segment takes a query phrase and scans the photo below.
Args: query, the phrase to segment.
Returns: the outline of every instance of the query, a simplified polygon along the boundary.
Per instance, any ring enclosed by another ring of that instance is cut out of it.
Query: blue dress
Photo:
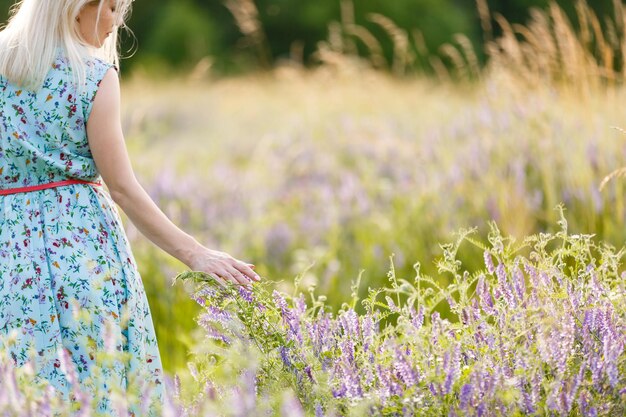
[[[73,365],[83,391],[93,400],[92,406],[105,415],[117,415],[111,405],[111,390],[116,387],[127,393],[144,390],[141,408],[128,410],[136,415],[157,415],[164,399],[164,379],[160,355],[149,306],[136,263],[115,204],[104,188],[85,184],[74,184],[49,189],[0,196],[0,353],[7,355],[16,366],[22,366],[30,355],[34,355],[38,378],[48,380],[65,399],[70,400],[68,376]],[[96,58],[86,58],[86,88],[79,89],[73,80],[67,58],[61,49],[57,49],[57,56],[40,90],[36,92],[20,89],[0,75],[0,189],[23,187],[71,179],[101,182],[88,145],[86,125],[100,81],[112,65]],[[114,351],[123,352],[124,360],[104,362],[99,358]],[[61,353],[63,349],[72,363],[66,364]]]

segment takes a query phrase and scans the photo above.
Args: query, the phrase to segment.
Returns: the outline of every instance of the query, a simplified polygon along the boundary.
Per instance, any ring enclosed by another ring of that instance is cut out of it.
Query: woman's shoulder
[[[110,68],[114,68],[116,72],[118,71],[117,67],[113,64],[99,57],[93,56],[88,56],[84,58],[85,69],[87,77],[99,83],[99,82]]]
[[[82,62],[87,75],[90,76],[97,76],[102,75],[110,68],[114,68],[118,72],[118,68],[113,64],[100,57],[86,54],[81,56]],[[55,61],[53,65],[56,69],[66,68],[71,72],[70,60],[65,50],[57,47]]]
[[[99,57],[93,56],[89,56],[85,58],[85,64],[90,68],[97,70],[103,70],[101,69],[108,70],[109,68],[113,68],[117,71],[117,67],[113,64]]]

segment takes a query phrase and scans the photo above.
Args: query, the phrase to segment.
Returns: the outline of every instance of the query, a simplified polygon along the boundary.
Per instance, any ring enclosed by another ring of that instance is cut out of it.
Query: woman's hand
[[[204,272],[213,275],[218,281],[223,280],[230,281],[236,284],[244,285],[248,286],[251,281],[259,281],[260,277],[253,271],[254,265],[243,262],[236,259],[224,252],[201,247],[191,258],[191,260],[188,264],[192,271]]]

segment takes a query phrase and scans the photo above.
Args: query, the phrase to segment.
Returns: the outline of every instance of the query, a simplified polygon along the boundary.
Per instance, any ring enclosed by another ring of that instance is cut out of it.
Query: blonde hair
[[[98,22],[104,3],[108,0],[20,0],[11,9],[11,16],[6,26],[0,33],[0,73],[11,82],[24,88],[36,91],[40,89],[55,59],[57,48],[61,48],[66,52],[75,82],[81,87],[86,81],[84,58],[89,57],[97,57],[119,67],[118,38],[117,28],[125,27],[125,21],[133,0],[117,0],[116,5],[117,22],[114,30],[99,49],[88,45],[80,35],[76,19],[83,6],[98,3]]]

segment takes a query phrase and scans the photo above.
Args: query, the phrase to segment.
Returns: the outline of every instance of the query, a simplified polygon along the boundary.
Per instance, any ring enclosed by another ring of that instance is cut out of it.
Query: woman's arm
[[[251,279],[259,280],[258,275],[251,269],[252,265],[235,259],[223,252],[209,249],[203,246],[199,242],[172,223],[153,201],[135,177],[127,151],[121,126],[120,89],[117,73],[112,67],[105,75],[96,94],[87,124],[87,133],[89,145],[98,170],[109,190],[112,198],[122,209],[140,232],[155,244],[196,271],[202,271],[216,275],[220,278],[247,285]]]

